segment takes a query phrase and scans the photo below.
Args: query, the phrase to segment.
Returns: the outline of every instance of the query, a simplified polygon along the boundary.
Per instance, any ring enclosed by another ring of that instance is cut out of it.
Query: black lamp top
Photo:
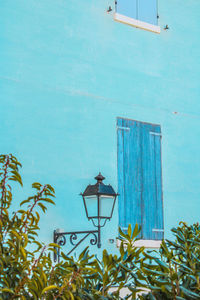
[[[83,196],[101,195],[114,196],[116,196],[117,195],[111,185],[106,185],[102,182],[105,178],[100,172],[95,178],[97,181],[98,182],[94,185],[88,185],[85,190],[83,194]]]

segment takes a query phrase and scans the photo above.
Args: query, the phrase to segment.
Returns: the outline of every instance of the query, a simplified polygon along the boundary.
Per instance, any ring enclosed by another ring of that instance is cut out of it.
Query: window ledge
[[[139,248],[140,247],[151,248],[155,249],[159,249],[162,242],[161,240],[137,240],[134,244],[134,246]],[[117,239],[117,247],[120,247],[121,241]]]
[[[132,18],[122,15],[118,13],[115,13],[114,16],[114,20],[119,22],[133,26],[139,28],[147,30],[152,32],[159,33],[160,33],[160,26],[158,26],[148,23]]]

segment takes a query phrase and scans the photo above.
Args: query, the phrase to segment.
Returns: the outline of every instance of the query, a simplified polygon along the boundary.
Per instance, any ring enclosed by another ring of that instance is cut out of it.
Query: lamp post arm
[[[66,237],[64,236],[69,236],[69,240],[71,244],[74,247],[66,254],[69,255],[85,240],[88,236],[92,234],[93,236],[94,237],[90,239],[90,244],[93,245],[99,245],[99,237],[100,239],[99,231],[99,227],[98,230],[83,231],[67,232],[57,232],[55,229],[53,235],[53,239],[54,243],[56,243],[61,246],[64,246],[66,243]],[[60,257],[60,248],[56,248],[55,246],[55,249],[57,253],[54,253],[54,262],[55,262],[58,260],[59,263]],[[77,242],[76,240],[78,239],[77,235],[85,235]]]
[[[101,248],[101,232],[100,219],[98,221],[98,240],[97,247],[100,248]]]

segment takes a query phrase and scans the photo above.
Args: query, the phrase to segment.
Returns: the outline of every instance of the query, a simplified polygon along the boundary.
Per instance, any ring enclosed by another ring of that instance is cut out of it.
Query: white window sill
[[[148,23],[132,18],[122,15],[118,13],[115,13],[114,16],[114,20],[126,24],[139,28],[147,30],[152,32],[159,33],[160,33],[160,26],[158,26]]]
[[[140,247],[151,248],[155,249],[159,249],[162,242],[161,240],[137,240],[134,244],[134,246],[139,248]],[[120,247],[121,241],[117,239],[117,247]]]

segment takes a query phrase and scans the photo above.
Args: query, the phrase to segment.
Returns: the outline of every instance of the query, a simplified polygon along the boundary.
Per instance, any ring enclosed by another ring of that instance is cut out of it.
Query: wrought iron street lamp
[[[92,220],[93,225],[98,229],[96,230],[85,231],[67,232],[60,232],[54,229],[54,242],[62,246],[66,244],[66,240],[65,236],[69,236],[69,240],[73,247],[66,255],[70,255],[74,249],[78,247],[89,235],[94,236],[90,240],[90,245],[96,245],[96,243],[98,248],[102,247],[101,246],[101,227],[104,227],[107,221],[111,219],[112,217],[117,195],[111,185],[105,185],[102,181],[106,178],[103,177],[100,172],[95,178],[97,181],[97,183],[93,185],[88,185],[83,193],[81,193],[83,200],[86,213],[88,220]],[[57,254],[54,255],[54,259],[56,262],[58,257],[58,261],[60,256],[59,249],[57,249]],[[83,236],[78,242],[77,239],[78,239],[77,235],[81,235]]]

